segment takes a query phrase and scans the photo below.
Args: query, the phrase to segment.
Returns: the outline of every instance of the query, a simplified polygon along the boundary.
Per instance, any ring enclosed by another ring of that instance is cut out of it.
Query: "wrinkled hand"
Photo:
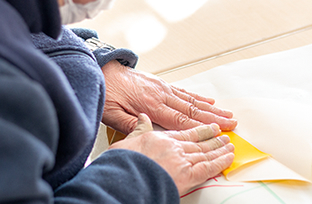
[[[230,143],[230,139],[226,136],[214,137],[220,133],[219,127],[215,124],[207,125],[181,131],[165,131],[161,132],[154,131],[150,131],[151,123],[148,117],[143,114],[139,115],[138,125],[132,133],[124,140],[115,143],[108,148],[110,149],[119,148],[132,150],[142,153],[157,163],[167,171],[174,181],[178,189],[180,195],[182,195],[191,188],[204,182],[208,179],[216,175],[231,165],[234,158],[234,146]]]
[[[231,130],[235,128],[237,124],[236,120],[232,119],[233,115],[230,111],[223,110],[214,106],[214,100],[200,96],[172,86],[154,75],[140,72],[124,66],[115,60],[106,64],[102,69],[106,82],[106,98],[102,122],[107,125],[123,133],[128,134],[135,128],[137,121],[137,116],[141,113],[146,113],[152,121],[166,129],[183,130],[195,127],[199,125],[216,123],[220,126],[222,130]]]

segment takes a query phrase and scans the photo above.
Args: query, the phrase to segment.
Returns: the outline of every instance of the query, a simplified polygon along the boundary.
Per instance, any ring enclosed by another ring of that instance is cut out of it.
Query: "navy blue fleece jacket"
[[[85,161],[92,148],[103,109],[105,89],[103,77],[96,59],[83,45],[79,38],[68,30],[64,29],[60,39],[56,40],[61,31],[57,0],[0,0],[0,182],[0,203],[178,203],[179,199],[177,190],[170,176],[157,164],[143,155],[127,150],[111,150],[104,153],[86,169],[82,169]],[[136,62],[130,62],[126,58],[117,57],[121,63],[128,62],[134,66]],[[104,52],[98,55],[103,58],[115,55]],[[30,33],[39,33],[32,38]],[[61,54],[64,50],[74,51]]]

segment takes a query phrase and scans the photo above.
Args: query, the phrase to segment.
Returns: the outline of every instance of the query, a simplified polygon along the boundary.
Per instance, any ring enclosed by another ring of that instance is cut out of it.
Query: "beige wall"
[[[312,43],[312,1],[308,0],[197,0],[188,1],[168,0],[116,0],[112,9],[104,12],[92,20],[88,20],[71,26],[78,27],[87,27],[97,30],[101,39],[117,47],[125,47],[131,49],[140,55],[140,59],[137,68],[160,76],[169,82],[178,80],[189,76],[226,63],[293,48]],[[195,66],[188,66],[199,62],[205,62]]]
[[[155,74],[169,82],[177,81],[223,64],[298,47],[312,43],[312,0],[187,0],[116,0],[115,4],[111,10],[105,11],[94,19],[71,25],[71,27],[84,27],[97,30],[101,40],[118,47],[129,48],[138,54],[140,58],[137,69]],[[101,149],[105,149],[102,144],[97,146]]]

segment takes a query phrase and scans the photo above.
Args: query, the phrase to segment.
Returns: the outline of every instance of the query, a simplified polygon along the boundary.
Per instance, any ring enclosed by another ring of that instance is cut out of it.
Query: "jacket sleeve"
[[[134,69],[138,61],[138,56],[132,51],[128,49],[124,48],[114,48],[113,46],[109,45],[108,46],[100,47],[97,49],[93,51],[93,53],[96,59],[99,66],[102,67],[107,63],[112,60],[117,60],[121,64],[125,66],[127,66]],[[79,37],[84,41],[87,41],[92,39],[93,38],[98,39],[97,31],[93,30],[84,28],[72,28],[71,30]],[[107,44],[106,43],[101,41],[101,43]],[[96,41],[95,44],[97,44]]]
[[[95,161],[71,180],[58,188],[55,193],[55,203],[134,203],[160,203],[164,204],[168,203],[172,204],[179,203],[179,197],[177,189],[171,177],[157,164],[145,156],[138,153],[126,150],[110,150],[103,154]],[[93,53],[100,67],[104,66],[108,62],[115,59],[124,65],[134,68],[137,62],[137,57],[132,51],[125,49],[116,49],[98,48]],[[75,34],[79,36],[83,41],[93,37],[97,38],[96,32],[88,29],[72,29]]]
[[[2,63],[0,58],[0,131],[0,203],[96,203],[168,203],[172,204],[179,203],[178,191],[170,176],[157,164],[141,154],[126,150],[111,150],[104,153],[88,167],[82,170],[72,179],[62,185],[54,192],[49,184],[41,176],[53,168],[58,142],[58,136],[59,130],[57,116],[52,102],[42,86],[8,65]]]
[[[31,80],[18,70],[12,66],[0,59],[0,153],[0,203],[48,203],[53,200],[53,191],[49,184],[42,178],[42,174],[50,170],[54,164],[54,159],[58,138],[58,128],[57,117],[52,103],[49,97],[41,86],[41,85]]]
[[[55,203],[77,203],[78,199],[80,203],[108,203],[113,204],[118,203],[141,204],[139,203],[160,204],[172,204],[179,203],[179,195],[176,186],[171,178],[158,164],[141,154],[131,151],[118,149],[104,152],[101,156],[85,169],[80,172],[76,177],[56,190],[55,195]]]

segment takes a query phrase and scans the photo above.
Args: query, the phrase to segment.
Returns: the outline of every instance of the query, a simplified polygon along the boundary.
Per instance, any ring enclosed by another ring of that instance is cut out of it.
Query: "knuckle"
[[[184,141],[191,141],[195,142],[198,140],[196,139],[192,136],[193,134],[192,135],[191,130],[181,130],[183,131],[178,131],[179,137],[181,139]]]
[[[188,141],[189,137],[184,131],[172,131],[170,135],[172,139],[173,138],[178,139],[182,141]]]
[[[183,131],[180,131],[180,135],[182,140],[185,141],[189,141],[190,140],[190,136]]]
[[[216,107],[212,105],[210,105],[210,112],[214,113],[218,113],[219,112],[217,107]]]
[[[196,147],[198,152],[205,152],[203,146],[202,148],[202,144],[201,143],[197,143]]]
[[[210,139],[205,141],[205,145],[207,149],[207,151],[212,151],[220,147],[218,146],[219,144],[216,140],[216,138],[212,138],[214,139]]]
[[[176,113],[174,117],[176,122],[176,126],[180,129],[182,129],[183,125],[191,120],[190,119],[187,115],[186,115],[182,113],[178,112],[180,113]]]
[[[198,108],[192,104],[192,105],[189,106],[188,113],[189,117],[192,118],[196,117],[200,112]]]
[[[196,101],[197,100],[193,97],[189,95],[188,98],[188,102],[194,105],[195,105]]]
[[[214,138],[212,139],[211,140],[211,146],[214,150],[219,148],[225,145],[219,140],[220,139]]]
[[[182,88],[179,87],[175,87],[176,89],[184,93],[186,93],[186,90]]]
[[[210,152],[207,154],[206,153],[206,157],[208,161],[212,161],[220,155],[216,152],[214,151],[212,151]]]

